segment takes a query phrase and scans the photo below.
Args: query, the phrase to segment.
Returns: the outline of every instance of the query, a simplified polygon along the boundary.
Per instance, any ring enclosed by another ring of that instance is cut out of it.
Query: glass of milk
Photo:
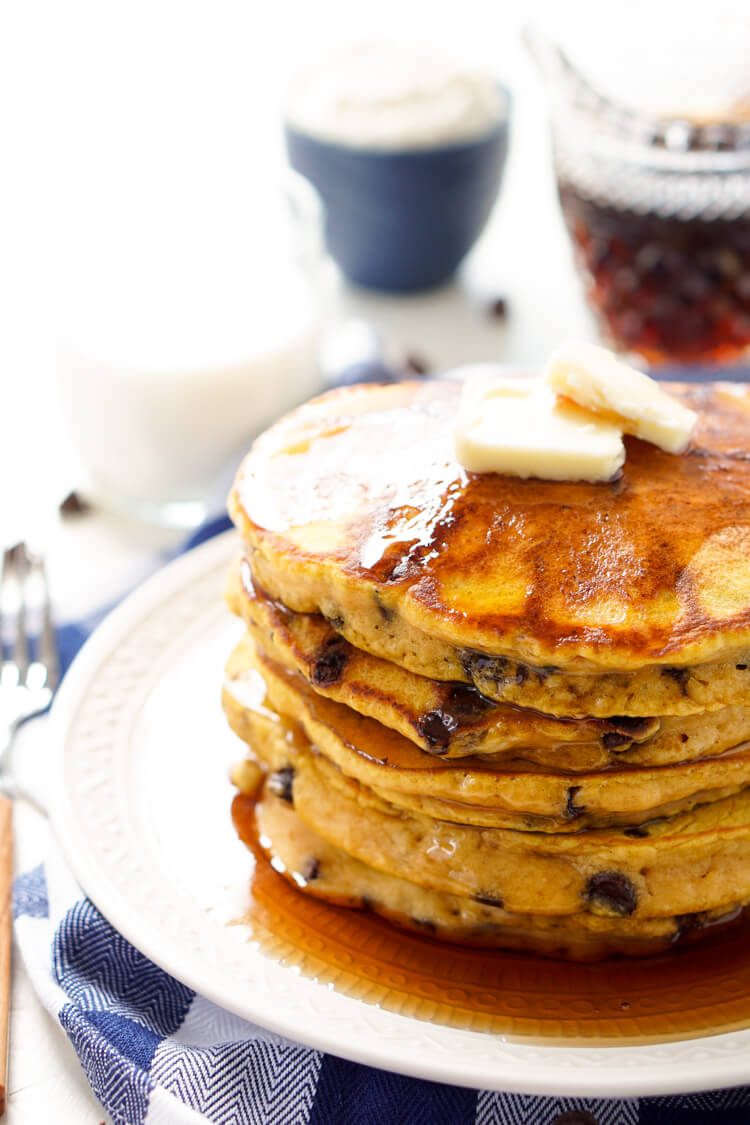
[[[327,269],[322,247],[322,214],[316,192],[301,177],[292,174],[258,186],[247,209],[215,207],[198,217],[172,199],[139,208],[113,223],[106,214],[89,224],[83,245],[68,260],[69,271],[59,297],[58,378],[61,411],[86,478],[83,491],[102,506],[125,516],[170,526],[190,527],[200,523],[223,492],[251,438],[276,417],[321,389],[317,352],[324,319]]]

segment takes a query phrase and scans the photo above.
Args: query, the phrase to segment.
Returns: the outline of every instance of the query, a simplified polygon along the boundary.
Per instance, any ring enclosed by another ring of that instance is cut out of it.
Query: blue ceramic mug
[[[349,279],[365,287],[394,292],[416,291],[439,285],[451,277],[484,228],[500,189],[509,138],[509,94],[504,90],[504,113],[488,132],[466,142],[427,148],[392,151],[360,148],[322,140],[288,125],[284,128],[290,165],[313,183],[326,206],[326,239],[329,252]]]

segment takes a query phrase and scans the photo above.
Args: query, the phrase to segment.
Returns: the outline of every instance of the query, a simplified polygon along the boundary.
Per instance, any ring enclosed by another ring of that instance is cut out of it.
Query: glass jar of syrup
[[[605,341],[615,349],[642,358],[652,368],[664,364],[725,364],[746,360],[750,350],[750,122],[746,120],[702,123],[651,118],[613,103],[595,91],[555,48],[545,52],[543,70],[553,79],[552,128],[555,164],[561,205],[589,302]]]

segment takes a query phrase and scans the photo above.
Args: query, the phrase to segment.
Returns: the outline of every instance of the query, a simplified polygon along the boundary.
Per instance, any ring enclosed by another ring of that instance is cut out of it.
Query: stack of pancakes
[[[259,439],[240,469],[229,504],[245,548],[227,583],[228,604],[247,624],[247,634],[229,660],[223,701],[231,726],[250,747],[250,760],[234,772],[239,788],[255,795],[259,839],[276,866],[305,893],[376,912],[445,939],[577,957],[653,952],[738,914],[750,896],[750,394],[735,385],[665,387],[701,415],[690,452],[678,457],[629,437],[624,473],[612,484],[564,483],[465,473],[453,457],[452,427],[461,387],[448,381],[348,388],[332,392],[288,415]]]

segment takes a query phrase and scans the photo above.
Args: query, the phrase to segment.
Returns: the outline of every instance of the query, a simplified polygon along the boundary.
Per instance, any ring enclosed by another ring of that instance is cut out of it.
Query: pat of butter
[[[583,407],[606,416],[607,420],[615,422],[624,431],[651,443],[671,453],[681,453],[686,449],[699,416],[661,390],[657,383],[646,375],[625,363],[604,348],[584,342],[568,342],[555,351],[549,360],[544,375],[545,380],[555,391]]]
[[[571,403],[559,400],[554,392],[539,379],[494,378],[480,377],[465,384],[454,435],[457,460],[469,471],[479,473],[496,472],[525,478],[534,477],[549,480],[607,481],[623,466],[625,454],[620,428]]]

